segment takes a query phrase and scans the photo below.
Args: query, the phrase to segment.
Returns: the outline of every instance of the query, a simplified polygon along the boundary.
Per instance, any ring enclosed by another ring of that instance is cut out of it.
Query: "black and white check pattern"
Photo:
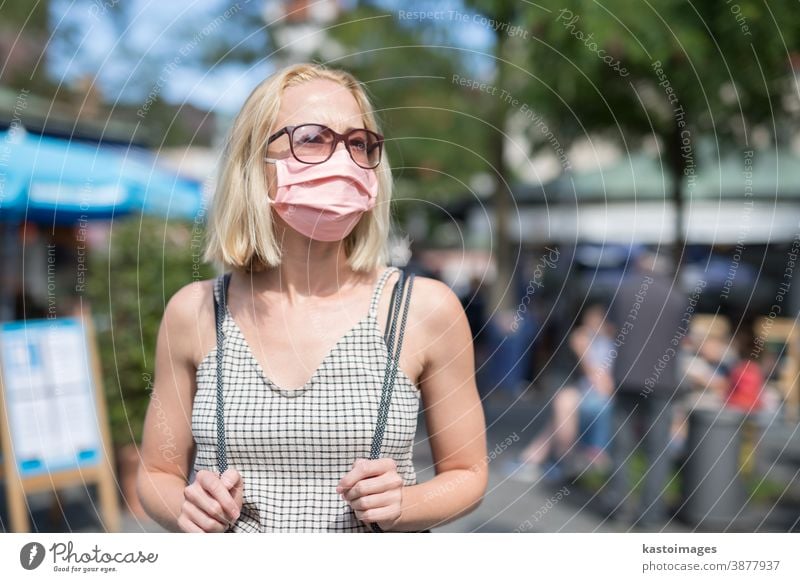
[[[223,370],[224,414],[228,465],[241,473],[244,483],[243,507],[240,517],[230,530],[234,532],[371,532],[370,528],[357,519],[354,512],[334,490],[340,478],[350,470],[355,458],[368,458],[378,413],[388,352],[377,316],[377,306],[383,289],[396,267],[388,267],[377,282],[370,303],[368,315],[341,337],[305,386],[297,389],[281,389],[265,375],[228,309],[223,320],[224,342]],[[400,369],[396,378],[384,436],[381,457],[393,457],[406,486],[417,483],[412,454],[421,394],[413,383]],[[219,473],[217,461],[216,384],[216,351],[215,347],[201,362],[196,372],[197,387],[192,413],[192,431],[196,446],[194,472],[204,469]],[[220,302],[220,287],[218,283],[213,291]]]

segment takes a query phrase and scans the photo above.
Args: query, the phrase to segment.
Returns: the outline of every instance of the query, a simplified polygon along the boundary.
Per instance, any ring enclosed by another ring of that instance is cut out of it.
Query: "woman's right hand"
[[[239,517],[242,505],[243,480],[239,472],[230,467],[220,476],[208,470],[198,470],[195,480],[184,489],[184,500],[177,523],[181,530],[185,532],[198,532],[214,533],[225,532]]]

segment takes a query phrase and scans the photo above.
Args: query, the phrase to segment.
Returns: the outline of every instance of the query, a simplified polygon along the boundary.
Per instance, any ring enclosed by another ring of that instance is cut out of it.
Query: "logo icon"
[[[20,562],[23,568],[27,570],[32,570],[38,567],[43,562],[45,555],[45,549],[43,545],[37,542],[30,542],[23,546],[20,552]]]

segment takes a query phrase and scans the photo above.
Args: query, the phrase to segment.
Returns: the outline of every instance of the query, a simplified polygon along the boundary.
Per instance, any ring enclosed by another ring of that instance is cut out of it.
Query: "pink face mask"
[[[277,187],[274,200],[267,197],[268,201],[287,224],[305,236],[320,241],[334,241],[344,239],[357,224],[362,214],[375,206],[378,184],[375,171],[362,168],[354,163],[345,148],[336,150],[327,161],[317,164],[305,164],[290,156],[275,161],[277,182]]]

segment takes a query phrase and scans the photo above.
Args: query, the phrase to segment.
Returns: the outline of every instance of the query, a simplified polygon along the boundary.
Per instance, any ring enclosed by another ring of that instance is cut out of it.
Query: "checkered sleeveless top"
[[[242,512],[230,532],[370,532],[371,528],[356,518],[354,510],[334,490],[341,477],[350,471],[356,458],[368,458],[379,408],[388,350],[377,316],[377,307],[384,285],[397,267],[387,267],[374,287],[367,315],[338,340],[305,385],[296,389],[282,389],[266,376],[226,305],[222,326],[224,337],[223,359],[224,407],[223,417],[226,436],[228,465],[241,473],[244,482]],[[386,424],[381,457],[393,457],[405,485],[416,484],[416,476],[412,456],[420,399],[419,390],[402,370],[398,369]],[[192,431],[196,447],[193,473],[203,469],[219,473],[216,450],[217,438],[216,407],[216,346],[201,360],[196,372],[196,390],[192,411]],[[214,286],[215,297],[220,301],[222,291],[221,276]]]

